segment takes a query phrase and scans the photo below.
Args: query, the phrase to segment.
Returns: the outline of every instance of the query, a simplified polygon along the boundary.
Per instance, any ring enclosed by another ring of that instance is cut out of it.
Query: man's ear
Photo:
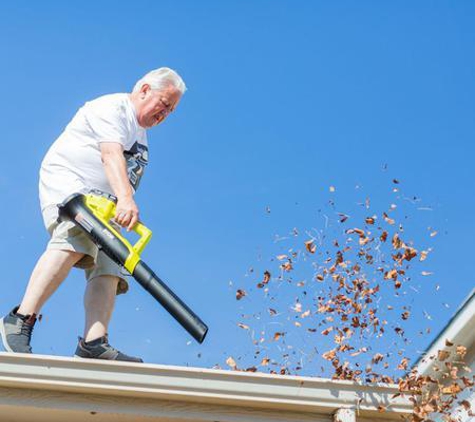
[[[151,89],[151,86],[148,84],[143,84],[141,88],[140,89],[140,93],[143,98]]]

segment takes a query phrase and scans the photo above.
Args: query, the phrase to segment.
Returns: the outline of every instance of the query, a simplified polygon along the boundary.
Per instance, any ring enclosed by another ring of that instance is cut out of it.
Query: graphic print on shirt
[[[132,147],[128,151],[124,151],[124,155],[127,163],[127,168],[129,180],[134,190],[136,191],[138,187],[146,165],[148,164],[148,150],[147,146],[139,143],[135,142]]]

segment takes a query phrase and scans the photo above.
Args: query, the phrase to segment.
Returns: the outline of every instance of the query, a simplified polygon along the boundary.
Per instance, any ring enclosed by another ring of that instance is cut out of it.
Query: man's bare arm
[[[101,153],[101,158],[105,169],[106,175],[113,190],[115,195],[118,199],[116,210],[117,211],[115,219],[121,226],[126,227],[129,232],[139,219],[139,210],[133,198],[133,190],[128,178],[126,161],[123,154],[123,148],[122,144],[111,142],[100,143]]]

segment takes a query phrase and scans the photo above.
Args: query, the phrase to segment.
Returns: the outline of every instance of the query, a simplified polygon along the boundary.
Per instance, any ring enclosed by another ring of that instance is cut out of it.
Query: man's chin
[[[147,129],[149,129],[157,125],[157,122],[155,121],[153,122],[139,122],[139,124],[142,128]]]

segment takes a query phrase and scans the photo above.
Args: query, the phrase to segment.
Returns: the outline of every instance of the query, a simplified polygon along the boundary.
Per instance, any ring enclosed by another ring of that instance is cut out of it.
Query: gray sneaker
[[[9,352],[22,353],[33,353],[30,344],[33,329],[37,319],[36,314],[30,315],[21,315],[16,313],[19,307],[17,306],[7,315],[0,320],[0,334],[5,350]]]
[[[79,337],[78,345],[74,356],[81,358],[100,359],[143,363],[143,360],[139,358],[126,355],[111,346],[108,342],[108,338],[107,335],[86,343],[83,338]]]

